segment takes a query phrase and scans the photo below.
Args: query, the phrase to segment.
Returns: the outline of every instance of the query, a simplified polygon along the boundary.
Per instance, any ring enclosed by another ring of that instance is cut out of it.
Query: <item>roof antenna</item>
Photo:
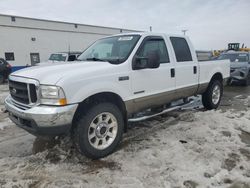
[[[186,29],[182,29],[184,30],[180,30],[182,31],[185,36],[187,34],[185,33],[189,30]]]
[[[70,43],[68,46],[68,53],[70,53]]]

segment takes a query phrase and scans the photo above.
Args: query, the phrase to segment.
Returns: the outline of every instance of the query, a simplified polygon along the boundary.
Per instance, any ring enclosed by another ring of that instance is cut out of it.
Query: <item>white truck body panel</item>
[[[215,61],[204,61],[198,62],[199,64],[199,84],[202,84],[209,83],[213,75],[218,72],[222,74],[223,78],[229,78],[230,74],[230,70],[229,61],[225,60],[219,60]]]

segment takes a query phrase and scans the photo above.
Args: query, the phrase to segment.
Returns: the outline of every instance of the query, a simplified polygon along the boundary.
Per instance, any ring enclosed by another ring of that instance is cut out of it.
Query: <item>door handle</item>
[[[197,74],[197,66],[193,66],[193,73],[196,74]]]
[[[175,69],[173,68],[171,68],[170,72],[171,70],[171,76],[172,78],[175,77]]]

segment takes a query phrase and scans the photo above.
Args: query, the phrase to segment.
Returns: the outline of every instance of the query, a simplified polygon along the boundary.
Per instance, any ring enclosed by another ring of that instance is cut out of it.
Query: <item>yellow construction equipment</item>
[[[220,55],[221,53],[226,52],[230,50],[238,51],[249,52],[250,52],[250,48],[246,48],[248,47],[246,45],[245,47],[243,43],[241,47],[240,48],[240,43],[228,43],[228,48],[223,50],[214,50],[213,52],[213,56],[216,57]]]

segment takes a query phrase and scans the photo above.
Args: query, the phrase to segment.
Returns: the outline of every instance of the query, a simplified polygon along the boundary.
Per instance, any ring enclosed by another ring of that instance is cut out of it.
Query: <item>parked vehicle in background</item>
[[[88,48],[78,57],[78,61],[72,64],[67,63],[54,66],[43,66],[33,67],[18,71],[11,74],[9,80],[10,95],[5,99],[5,105],[10,115],[10,119],[20,127],[35,135],[55,135],[71,133],[77,149],[88,157],[95,159],[104,157],[113,152],[117,147],[127,126],[128,121],[133,122],[140,121],[170,110],[168,103],[180,99],[185,99],[190,96],[201,94],[203,104],[206,109],[215,109],[219,106],[223,92],[223,83],[230,75],[230,64],[229,60],[199,62],[194,49],[188,37],[181,35],[170,35],[151,33],[144,33],[122,34],[100,39]],[[151,116],[138,117],[137,113],[150,109]],[[162,110],[155,112],[157,108]]]
[[[231,51],[244,52],[249,52],[250,54],[250,48],[249,48],[246,46],[245,46],[244,42],[241,46],[240,48],[240,43],[228,43],[228,47],[227,49],[215,50],[213,52],[213,56],[214,58],[212,59],[215,59],[223,53],[226,53]]]
[[[71,62],[77,60],[77,57],[83,52],[61,52],[57,53],[52,53],[49,58],[47,62],[42,62],[35,65],[48,65],[52,63],[58,63],[67,62]]]
[[[11,72],[11,66],[7,61],[2,58],[0,58],[0,84],[2,84],[7,78],[8,80],[8,77]]]
[[[249,52],[235,51],[229,51],[225,53],[223,53],[216,59],[220,60],[229,59],[231,63],[230,64],[230,75],[229,84],[233,82],[240,82],[247,86],[250,84],[250,54]]]

